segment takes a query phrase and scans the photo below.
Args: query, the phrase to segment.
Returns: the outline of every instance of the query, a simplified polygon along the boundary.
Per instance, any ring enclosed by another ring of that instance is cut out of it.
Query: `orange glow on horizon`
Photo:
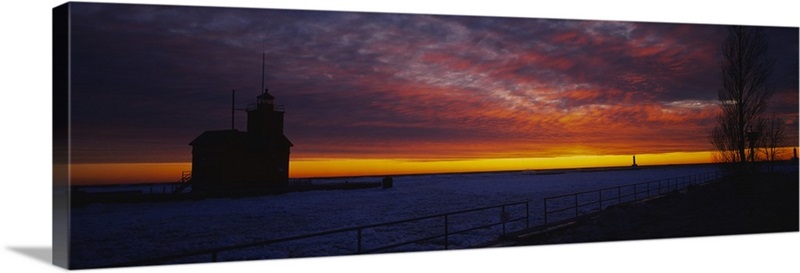
[[[447,173],[454,172],[508,171],[519,170],[538,170],[572,168],[609,167],[628,166],[632,165],[632,155],[591,155],[589,156],[575,156],[544,158],[509,158],[487,159],[443,160],[429,161],[421,160],[365,159],[327,159],[293,160],[290,164],[290,177],[295,178],[357,176],[365,176],[395,174]],[[658,154],[644,154],[636,156],[639,166],[677,164],[711,163],[713,152],[682,152]]]
[[[631,155],[589,155],[542,158],[496,158],[449,160],[380,159],[344,159],[340,158],[318,159],[294,159],[290,161],[290,178],[301,178],[394,175],[411,174],[469,172],[527,170],[630,166],[632,162]],[[73,164],[70,169],[72,185],[91,185],[176,182],[180,179],[181,172],[191,170],[191,162],[183,163],[113,163],[91,164]],[[711,163],[713,152],[683,152],[656,154],[644,154],[636,155],[638,166],[677,164]]]
[[[70,169],[71,185],[97,185],[120,184],[153,183],[176,182],[180,180],[182,171],[186,171],[191,170],[191,162],[183,163],[103,163],[71,164]]]

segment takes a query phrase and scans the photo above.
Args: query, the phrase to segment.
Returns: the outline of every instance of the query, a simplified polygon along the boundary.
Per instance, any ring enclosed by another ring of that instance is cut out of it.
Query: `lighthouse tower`
[[[257,97],[257,103],[255,109],[247,109],[247,132],[252,134],[261,135],[259,136],[283,135],[283,130],[284,112],[276,108],[274,103],[275,97],[270,94],[266,88],[263,93]]]

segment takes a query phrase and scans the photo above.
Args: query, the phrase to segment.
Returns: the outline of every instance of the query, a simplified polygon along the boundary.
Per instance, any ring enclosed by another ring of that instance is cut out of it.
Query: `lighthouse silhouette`
[[[275,97],[270,94],[269,90],[265,89],[257,98],[255,108],[247,109],[247,131],[243,132],[235,129],[223,130],[205,131],[188,144],[192,146],[192,177],[190,181],[192,192],[211,194],[248,194],[285,189],[288,185],[290,147],[294,146],[284,134],[284,111],[275,106]]]

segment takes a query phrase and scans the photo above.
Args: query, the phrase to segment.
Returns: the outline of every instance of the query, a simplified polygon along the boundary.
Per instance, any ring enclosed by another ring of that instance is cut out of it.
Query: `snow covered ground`
[[[300,192],[258,197],[213,199],[129,204],[99,203],[73,209],[71,222],[71,259],[75,268],[100,267],[118,263],[208,249],[408,219],[482,207],[518,202],[529,202],[530,226],[543,224],[543,199],[552,196],[669,178],[714,172],[718,169],[712,165],[692,165],[591,172],[574,171],[557,174],[538,175],[525,172],[394,176],[394,187],[387,189],[376,188],[368,189]],[[353,231],[265,246],[219,253],[218,260],[232,260],[355,254],[358,235]],[[373,248],[439,234],[444,228],[443,218],[433,218],[410,223],[378,227],[362,230],[363,248]],[[471,227],[501,217],[500,208],[452,216],[447,219],[450,231]],[[465,248],[495,239],[503,231],[499,227],[449,236],[449,248]],[[443,249],[444,239],[434,240],[398,248],[390,251]],[[365,177],[345,179],[315,180],[314,183],[377,181],[381,178]],[[524,204],[507,208],[506,213],[513,218],[526,216]],[[175,262],[209,262],[210,255],[202,255]],[[508,232],[524,228],[525,220],[507,226]]]

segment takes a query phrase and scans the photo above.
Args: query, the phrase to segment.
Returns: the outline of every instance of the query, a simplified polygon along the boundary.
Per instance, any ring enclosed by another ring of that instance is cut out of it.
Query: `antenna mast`
[[[235,117],[235,89],[232,89],[232,93],[231,110],[231,130],[235,130],[234,124],[235,125],[234,121]]]
[[[265,92],[265,52],[262,52],[262,72],[261,85],[261,89],[263,95]]]

